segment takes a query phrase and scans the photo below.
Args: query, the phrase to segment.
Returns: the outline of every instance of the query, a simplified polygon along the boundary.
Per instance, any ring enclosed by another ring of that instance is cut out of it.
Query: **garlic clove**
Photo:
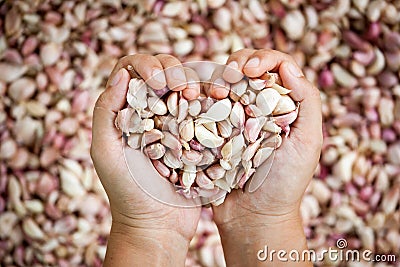
[[[195,135],[197,139],[200,143],[206,147],[211,148],[215,148],[221,146],[224,142],[224,138],[217,136],[200,124],[196,124],[195,127]]]
[[[261,110],[264,116],[270,115],[273,111],[277,105],[281,96],[276,90],[269,88],[263,90],[257,95],[256,102],[257,107]]]
[[[231,109],[231,103],[229,99],[224,99],[219,101],[218,101],[212,105],[208,111],[199,115],[200,118],[205,118],[216,122],[225,120],[230,115]]]

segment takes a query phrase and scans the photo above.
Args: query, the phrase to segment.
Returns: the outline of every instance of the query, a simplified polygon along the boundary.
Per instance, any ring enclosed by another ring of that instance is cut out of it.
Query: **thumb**
[[[285,87],[292,90],[290,94],[293,100],[300,103],[298,117],[295,122],[291,126],[291,131],[288,139],[294,139],[297,143],[296,145],[304,144],[319,149],[322,144],[322,119],[321,102],[319,90],[315,87],[306,79],[298,66],[288,61],[284,61],[280,67],[279,73]]]
[[[93,131],[93,144],[103,144],[101,143],[117,140],[121,137],[121,132],[116,129],[114,125],[114,121],[118,111],[124,107],[126,102],[126,96],[128,88],[128,84],[130,80],[130,76],[127,70],[122,68],[112,76],[107,83],[108,87],[99,97],[94,108],[92,133]]]

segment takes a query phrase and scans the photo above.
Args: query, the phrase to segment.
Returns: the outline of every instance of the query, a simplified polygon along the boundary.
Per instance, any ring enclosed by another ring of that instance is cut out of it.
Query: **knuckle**
[[[171,55],[165,54],[160,54],[155,57],[157,58],[164,63],[170,65],[181,65],[179,60],[175,57]]]

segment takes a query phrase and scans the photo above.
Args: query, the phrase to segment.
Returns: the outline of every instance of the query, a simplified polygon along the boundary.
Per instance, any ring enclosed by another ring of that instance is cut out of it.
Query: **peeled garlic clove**
[[[230,114],[230,118],[229,118],[233,126],[237,128],[242,129],[244,125],[245,121],[245,112],[241,103],[240,102],[236,102],[233,106]]]
[[[215,148],[221,146],[224,142],[224,138],[217,136],[200,124],[196,124],[195,127],[195,135],[198,141],[204,146],[210,148]]]
[[[238,135],[232,138],[232,155],[236,155],[241,153],[245,144],[245,140],[243,135],[241,134]]]
[[[168,123],[168,129],[173,135],[178,136],[179,136],[179,127],[178,123],[176,119],[171,119]]]
[[[261,79],[249,79],[248,84],[249,82],[249,86],[255,90],[259,91],[260,90],[264,89],[266,84],[266,81]]]
[[[275,85],[274,83],[271,87],[277,91],[278,93],[282,95],[286,95],[290,93],[291,91],[291,90],[284,87],[280,85],[275,83]]]
[[[147,87],[143,80],[134,78],[130,80],[128,87],[127,101],[130,106],[135,109],[139,111],[144,110],[147,106]]]
[[[161,144],[162,144],[167,147],[173,150],[178,150],[182,148],[180,141],[172,134],[170,132],[164,131],[163,133],[164,137],[161,140]]]
[[[215,157],[211,151],[207,149],[205,149],[202,153],[203,156],[201,161],[197,164],[198,166],[209,165],[215,160]]]
[[[256,169],[258,167],[266,161],[271,155],[274,150],[274,148],[270,147],[266,147],[264,148],[260,148],[256,153],[253,159],[253,165]]]
[[[231,109],[231,103],[229,99],[225,99],[218,101],[211,106],[209,110],[205,113],[199,115],[200,118],[205,118],[216,122],[224,120],[230,115]]]
[[[194,117],[199,115],[201,111],[201,104],[199,100],[196,99],[189,102],[189,104],[188,111],[190,115]]]
[[[179,169],[183,167],[183,162],[177,157],[169,150],[167,150],[163,158],[164,164],[169,167],[173,169]]]
[[[149,97],[147,100],[150,111],[157,115],[165,115],[168,111],[167,106],[160,98],[156,97]]]
[[[295,110],[296,109],[296,105],[292,99],[288,96],[283,94],[279,100],[277,105],[272,113],[274,115],[279,115],[288,113]]]
[[[225,169],[226,170],[231,170],[232,168],[232,166],[230,162],[226,160],[222,159],[221,158],[219,162],[221,166],[221,167]]]
[[[153,129],[154,129],[154,120],[150,119],[143,119],[141,122],[141,129],[142,127],[144,131],[149,131]]]
[[[178,92],[173,92],[168,96],[167,101],[167,108],[170,114],[172,114],[175,118],[178,114]]]
[[[279,148],[282,143],[282,139],[281,135],[277,134],[275,134],[262,141],[261,146],[263,148],[268,147],[275,148],[275,149]]]
[[[281,133],[282,129],[276,124],[275,123],[275,122],[271,120],[267,120],[263,126],[263,130],[266,131],[273,133],[277,133],[277,134]]]
[[[232,132],[232,124],[228,121],[230,120],[223,120],[225,121],[218,122],[217,125],[218,130],[221,136],[225,138],[229,138],[231,136]]]
[[[212,180],[209,179],[206,174],[202,171],[198,171],[196,175],[196,180],[195,178],[196,183],[199,187],[203,189],[207,189],[210,190],[214,188],[214,184],[213,184]]]
[[[232,184],[231,188],[236,188],[236,189],[240,187],[237,186],[239,182],[243,176],[244,174],[245,176],[245,170],[242,168],[238,170]]]
[[[192,139],[194,138],[194,123],[192,118],[185,120],[180,123],[179,128],[180,137],[185,141],[188,142]]]
[[[158,160],[152,160],[152,163],[155,168],[160,175],[167,178],[170,176],[170,171],[167,166],[160,161]]]
[[[261,141],[264,139],[264,135],[263,135],[253,143],[248,146],[244,151],[242,155],[242,161],[249,162],[253,157],[260,146]]]
[[[197,173],[195,165],[184,165],[183,169],[182,180],[182,185],[187,188],[190,188],[191,186],[194,182],[196,178],[196,173]]]
[[[188,114],[188,110],[189,104],[187,100],[183,98],[182,97],[179,101],[178,111],[178,115],[177,122],[178,124],[182,122],[187,116]]]
[[[243,79],[243,80],[231,85],[231,88],[229,96],[233,101],[237,102],[246,91],[247,89],[248,83],[247,81]]]
[[[267,118],[263,117],[260,117],[256,118],[250,118],[246,121],[244,133],[245,138],[251,143],[255,142],[257,139],[260,133],[260,132],[264,125],[267,120]]]
[[[264,116],[270,115],[277,105],[281,96],[276,90],[269,88],[263,90],[257,95],[256,102],[257,107],[261,110]]]
[[[218,164],[215,164],[206,169],[206,171],[205,171],[208,176],[209,177],[213,180],[219,179],[223,178],[226,172],[227,171]]]
[[[142,146],[146,146],[147,145],[155,142],[161,140],[164,136],[162,132],[156,129],[153,129],[147,132],[144,132],[142,138]]]
[[[226,143],[222,148],[221,150],[221,154],[223,159],[229,161],[232,156],[233,146],[233,141],[232,139]]]
[[[128,146],[134,149],[139,149],[141,146],[142,134],[139,133],[129,134],[127,142]]]
[[[202,160],[203,156],[201,153],[194,150],[184,150],[181,158],[182,162],[187,165],[196,165]]]
[[[145,109],[138,111],[140,113],[140,117],[143,119],[147,119],[150,118],[154,116],[154,113],[152,111],[144,110]]]
[[[203,126],[214,134],[217,135],[218,135],[218,131],[216,123],[213,121],[209,122],[202,123]]]
[[[215,186],[216,186],[228,192],[232,191],[231,190],[230,186],[228,184],[225,179],[218,179],[214,181]]]
[[[256,99],[257,95],[255,92],[251,91],[246,91],[246,93],[241,97],[240,102],[244,105],[248,105],[256,103]]]
[[[235,179],[239,170],[239,169],[240,168],[236,167],[232,169],[227,171],[225,175],[225,178],[226,182],[230,188],[234,188],[233,183],[234,185]]]
[[[252,167],[252,165],[253,165],[251,160],[244,160],[242,159],[241,163],[245,171],[245,173],[248,173]]]
[[[263,116],[263,114],[261,110],[255,105],[249,105],[244,108],[245,112],[248,116],[253,117],[253,118]]]
[[[166,151],[164,146],[162,144],[158,143],[147,146],[147,147],[144,148],[144,153],[151,159],[159,159],[164,156],[165,152]]]

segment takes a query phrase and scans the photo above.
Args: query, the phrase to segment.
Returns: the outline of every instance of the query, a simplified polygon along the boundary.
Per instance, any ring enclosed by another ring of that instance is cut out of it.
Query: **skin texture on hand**
[[[126,68],[129,64],[146,81],[153,75],[157,75],[157,80],[153,79],[149,81],[154,88],[161,89],[167,85],[175,90],[183,90],[183,94],[188,98],[197,98],[200,90],[199,86],[187,86],[187,80],[197,79],[190,73],[186,73],[177,59],[168,55],[153,56],[137,54],[133,56],[128,56],[121,59],[114,69],[107,84],[106,89],[100,96],[96,103],[93,116],[93,131],[91,150],[91,154],[96,171],[106,191],[110,202],[113,224],[105,262],[105,266],[141,266],[149,260],[157,260],[157,255],[164,257],[160,262],[164,266],[183,266],[189,243],[195,233],[200,215],[200,208],[182,208],[169,206],[154,199],[141,190],[132,178],[126,164],[123,150],[122,133],[115,128],[114,121],[118,111],[125,107],[128,83],[131,77]],[[138,244],[148,252],[142,255],[147,255],[151,258],[139,257],[134,253],[129,253],[130,250],[141,251]],[[163,250],[172,255],[149,253],[152,249]],[[156,170],[149,168],[148,175]],[[164,68],[169,68],[169,72],[163,72]],[[141,152],[136,157],[144,157]],[[173,189],[165,187],[166,191]],[[147,175],[147,169],[143,174]]]
[[[301,222],[299,210],[302,197],[318,163],[322,144],[322,125],[321,104],[319,92],[304,76],[292,57],[277,51],[244,49],[234,53],[228,58],[227,66],[237,66],[237,70],[249,77],[258,77],[268,71],[279,73],[285,87],[292,90],[290,94],[294,101],[300,102],[298,118],[291,126],[290,135],[284,139],[280,148],[276,150],[274,159],[270,170],[265,164],[260,166],[252,179],[266,179],[256,191],[250,194],[247,190],[235,190],[228,194],[223,204],[213,208],[215,221],[219,229],[224,246],[225,256],[228,264],[240,266],[245,263],[256,263],[252,261],[243,262],[238,259],[248,257],[239,253],[229,253],[237,250],[237,239],[253,240],[246,245],[255,244],[261,245],[258,249],[254,248],[251,260],[256,260],[256,251],[266,244],[276,248],[299,249],[306,249],[306,244]],[[229,82],[236,82],[242,77],[230,68],[227,68],[222,77]],[[272,233],[279,231],[282,226],[281,233],[289,232],[288,225],[295,230],[291,233],[292,239],[286,239],[284,244],[278,242],[280,238]],[[221,93],[209,92],[215,96]],[[280,266],[276,262],[273,266]],[[287,262],[281,266],[288,266]]]
[[[228,266],[266,266],[257,259],[257,251],[268,245],[270,249],[301,250],[306,249],[306,243],[302,227],[299,209],[301,199],[317,165],[322,143],[322,121],[319,91],[309,83],[291,57],[276,51],[243,49],[231,55],[226,64],[231,68],[217,69],[213,76],[216,81],[222,75],[227,82],[238,82],[244,74],[250,77],[258,77],[267,71],[279,72],[284,86],[292,90],[290,96],[300,103],[299,116],[291,128],[291,133],[276,152],[271,169],[267,175],[268,166],[260,166],[252,180],[267,178],[259,189],[251,194],[247,191],[235,190],[230,193],[223,204],[214,208],[214,219],[219,229]],[[166,55],[152,56],[139,54],[122,58],[113,70],[104,93],[98,99],[94,112],[91,154],[97,172],[110,200],[113,223],[104,266],[137,266],[150,265],[156,261],[158,266],[183,266],[189,242],[195,233],[200,214],[200,208],[185,209],[162,204],[142,191],[132,178],[124,158],[122,135],[113,125],[117,112],[124,107],[130,75],[126,69],[128,65],[154,89],[163,89],[166,85],[174,91],[182,91],[183,96],[189,100],[197,98],[200,93],[200,85],[191,82],[199,80],[195,74],[183,68],[176,58]],[[223,86],[210,86],[206,92],[209,96],[219,99],[225,98],[230,92]],[[150,168],[137,173],[153,178],[154,169]],[[139,163],[145,157],[140,153],[132,153]],[[290,266],[290,264],[275,262],[271,266]],[[166,254],[150,253],[162,249]],[[295,266],[309,266],[309,263],[300,263]],[[166,186],[165,191],[172,190]]]

